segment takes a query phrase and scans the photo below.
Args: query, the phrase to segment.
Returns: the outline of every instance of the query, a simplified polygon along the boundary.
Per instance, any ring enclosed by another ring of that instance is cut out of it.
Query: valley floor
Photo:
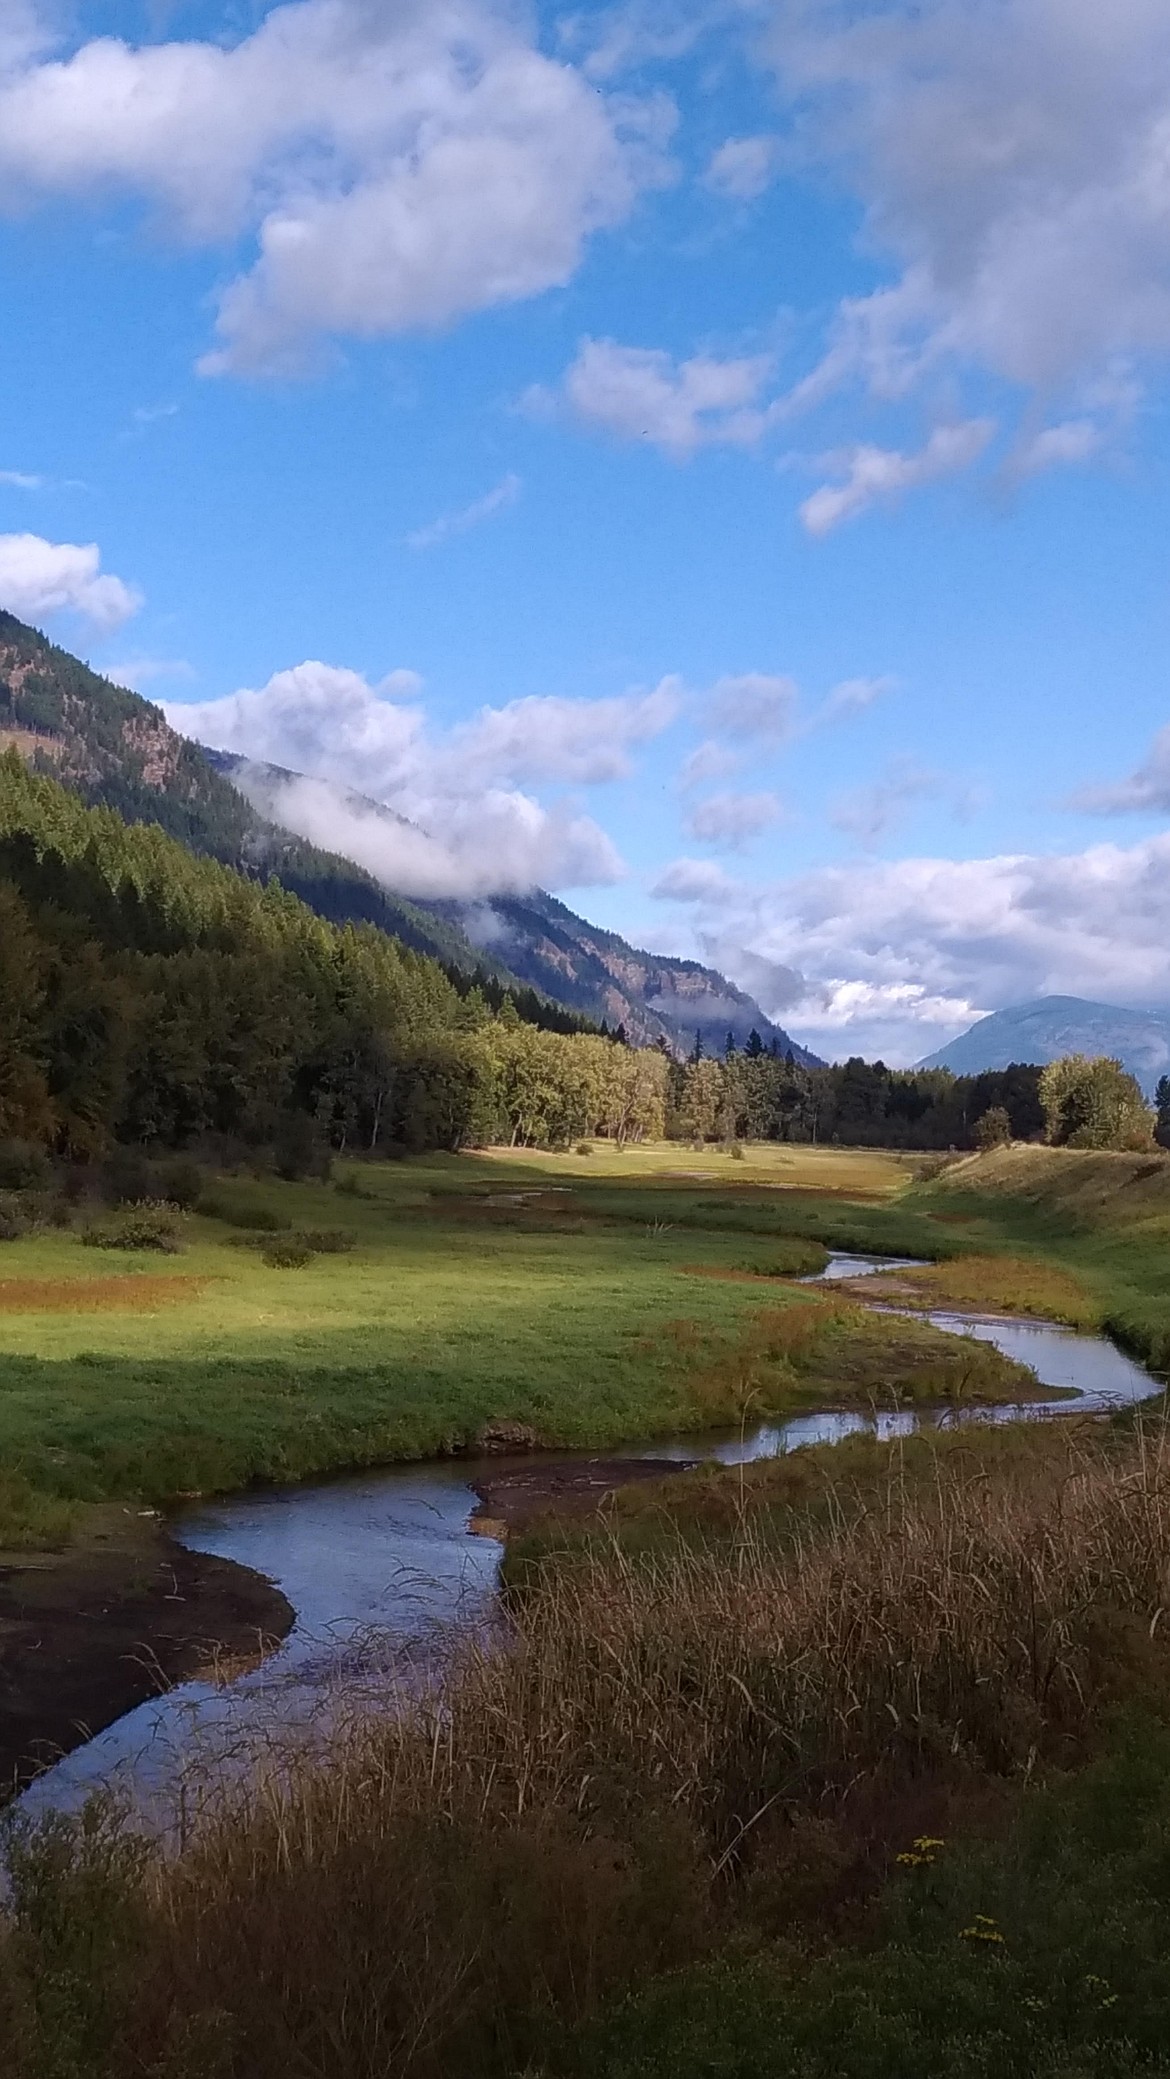
[[[1155,1845],[1165,1824],[1166,1674],[1158,1615],[1170,1513],[1158,1430],[1149,1420],[925,1434],[895,1447],[864,1440],[741,1472],[706,1471],[624,1489],[601,1522],[551,1489],[520,1509],[484,1474],[488,1506],[526,1525],[508,1554],[516,1648],[456,1667],[437,1722],[419,1705],[345,1735],[326,1769],[239,1786],[174,1866],[143,1857],[114,1819],[14,1849],[12,1907],[0,1926],[0,2018],[18,2079],[57,2069],[88,2079],[267,2079],[270,2074],[666,2079],[1059,2075],[1161,2070],[1157,2016],[1170,2017],[1170,1967]],[[148,1509],[190,1495],[429,1454],[545,1444],[578,1453],[810,1407],[1019,1400],[1019,1368],[912,1319],[874,1314],[857,1293],[802,1286],[832,1247],[919,1260],[897,1273],[899,1305],[996,1308],[1110,1331],[1156,1367],[1170,1360],[1170,1162],[1017,1150],[948,1167],[871,1150],[611,1148],[587,1156],[511,1150],[398,1165],[344,1164],[330,1186],[223,1177],[209,1184],[174,1259],[97,1252],[64,1230],[5,1244],[0,1255],[0,1522],[7,1575],[100,1564],[99,1526],[142,1524],[142,1582],[158,1558]],[[281,1613],[243,1598],[223,1642],[239,1648],[239,1621],[280,1635]],[[1093,1842],[1118,1797],[1129,1815],[1102,1855]],[[1043,1842],[1065,1885],[1058,1913]]]

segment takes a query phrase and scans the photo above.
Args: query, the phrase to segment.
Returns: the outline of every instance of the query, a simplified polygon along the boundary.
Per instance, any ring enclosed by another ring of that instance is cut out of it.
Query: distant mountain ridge
[[[1072,1053],[1118,1058],[1150,1097],[1161,1075],[1170,1073],[1170,1011],[1140,1011],[1072,997],[1050,996],[1011,1006],[983,1018],[947,1046],[917,1064],[923,1068],[943,1067],[958,1075],[976,1074],[1018,1063],[1043,1064]]]
[[[205,749],[172,729],[159,707],[104,678],[8,612],[0,611],[0,752],[11,748],[94,806],[109,806],[131,822],[156,823],[190,848],[251,874],[272,875],[330,922],[368,922],[467,975],[480,969],[500,984],[534,989],[557,1005],[614,1027],[624,1025],[630,1039],[644,1044],[662,1038],[681,1051],[700,1029],[708,1051],[721,1047],[729,1029],[741,1045],[752,1028],[809,1066],[817,1060],[768,1019],[753,998],[701,963],[647,953],[578,917],[551,895],[505,896],[480,904],[408,900],[348,855],[305,839],[268,811],[283,783],[303,777]],[[335,788],[336,796],[425,843],[425,834],[382,805]]]
[[[551,894],[538,890],[523,895],[499,894],[469,902],[414,898],[414,907],[462,933],[504,962],[514,976],[568,1008],[614,1028],[622,1026],[633,1042],[644,1045],[665,1038],[674,1049],[689,1047],[697,1030],[707,1051],[721,1051],[729,1030],[741,1047],[753,1029],[804,1065],[817,1066],[820,1061],[769,1019],[756,1001],[717,971],[696,961],[650,953],[578,916]],[[333,819],[350,824],[353,842],[373,858],[381,830],[397,844],[424,834],[395,811],[339,785],[211,749],[205,755],[218,772],[231,779],[261,815],[285,828],[300,818],[316,831]]]

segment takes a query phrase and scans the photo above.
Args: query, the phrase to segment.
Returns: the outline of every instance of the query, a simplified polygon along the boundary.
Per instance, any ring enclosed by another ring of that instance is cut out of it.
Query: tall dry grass
[[[394,1708],[340,1727],[328,1758],[263,1767],[225,1786],[179,1854],[156,1857],[126,1880],[131,1986],[103,2017],[89,2063],[58,2064],[72,2073],[230,2074],[230,2079],[426,2079],[519,2072],[613,1992],[702,1953],[764,1911],[775,1934],[826,1877],[861,1881],[851,1823],[890,1853],[910,1836],[925,1796],[958,1798],[1074,1751],[1104,1697],[1161,1681],[1162,1608],[1170,1599],[1170,1459],[1162,1437],[1142,1436],[1121,1448],[1094,1438],[961,1471],[940,1455],[936,1478],[909,1477],[895,1450],[883,1486],[842,1489],[780,1549],[757,1536],[746,1508],[734,1544],[633,1561],[615,1546],[544,1572],[518,1602],[506,1636],[467,1642],[438,1692],[403,1694]],[[27,1907],[5,1944],[13,2041],[24,2031],[21,2074],[59,2069],[31,2061],[60,1933],[36,1946]],[[40,1926],[69,1927],[71,1893],[59,1870]]]

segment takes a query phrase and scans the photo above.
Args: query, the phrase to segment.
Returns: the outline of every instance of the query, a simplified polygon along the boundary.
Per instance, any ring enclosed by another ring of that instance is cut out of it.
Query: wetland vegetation
[[[11,1835],[9,1908],[0,1928],[0,2028],[18,2079],[264,2079],[280,2075],[743,2079],[749,2075],[1157,2072],[1170,1971],[1160,1933],[1167,1687],[1162,1613],[1170,1539],[1170,1482],[1156,1406],[1141,1417],[939,1429],[884,1444],[870,1436],[740,1469],[710,1467],[620,1491],[599,1517],[533,1524],[508,1551],[509,1646],[466,1640],[433,1690],[344,1722],[327,1755],[233,1774],[180,1850],[156,1847],[107,1805]],[[220,1174],[183,1218],[177,1257],[84,1248],[85,1211],[4,1244],[0,1266],[0,1443],[8,1540],[35,1548],[82,1540],[96,1505],[162,1505],[180,1494],[508,1440],[588,1449],[808,1407],[1034,1400],[1007,1359],[910,1316],[873,1313],[854,1292],[801,1285],[835,1247],[927,1260],[896,1272],[899,1305],[989,1306],[1113,1331],[1157,1365],[1170,1347],[1170,1162],[1151,1157],[1008,1148],[924,1176],[911,1158],[870,1151],[749,1146],[742,1155],[594,1143],[587,1155],[517,1150],[340,1166],[333,1183]],[[341,1234],[347,1241],[285,1268],[239,1240]]]

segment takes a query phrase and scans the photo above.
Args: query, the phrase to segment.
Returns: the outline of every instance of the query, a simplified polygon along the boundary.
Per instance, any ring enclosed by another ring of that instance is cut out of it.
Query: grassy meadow
[[[868,1153],[760,1150],[737,1162],[658,1148],[588,1157],[501,1154],[345,1167],[330,1185],[230,1177],[211,1181],[173,1256],[86,1248],[79,1232],[46,1228],[0,1248],[0,1545],[60,1535],[60,1505],[127,1496],[161,1504],[181,1496],[473,1446],[484,1430],[509,1424],[549,1445],[603,1447],[631,1437],[724,1424],[820,1399],[886,1397],[897,1382],[897,1349],[838,1310],[835,1350],[783,1332],[778,1319],[789,1309],[806,1321],[814,1302],[790,1279],[821,1267],[826,1243],[929,1247],[932,1238],[921,1218],[898,1210],[913,1173],[899,1159]],[[289,1269],[267,1264],[264,1249],[306,1231],[335,1247]],[[907,1363],[922,1398],[923,1357],[939,1356],[925,1330]],[[989,1397],[1006,1397],[1011,1370],[984,1363]]]
[[[341,1164],[328,1185],[236,1176],[211,1179],[174,1256],[87,1248],[77,1221],[0,1244],[0,1547],[58,1540],[69,1506],[125,1496],[163,1505],[181,1496],[468,1448],[493,1429],[556,1447],[591,1448],[824,1404],[887,1405],[898,1399],[1017,1398],[1019,1378],[988,1349],[975,1359],[908,1325],[895,1332],[791,1281],[822,1266],[827,1248],[868,1249],[928,1259],[929,1268],[899,1274],[910,1302],[1011,1310],[1111,1330],[1154,1363],[1170,1361],[1170,1164],[1114,1158],[1025,1149],[948,1169],[880,1151],[761,1146],[730,1154],[659,1145],[621,1150],[598,1142],[589,1155],[510,1150],[397,1164]],[[323,1248],[285,1268],[265,1261],[268,1249],[306,1234]]]
[[[602,1521],[538,1525],[508,1549],[510,1650],[471,1638],[433,1695],[408,1685],[394,1710],[341,1720],[328,1755],[255,1764],[224,1782],[177,1854],[160,1855],[108,1804],[8,1839],[9,1908],[0,1918],[0,2037],[12,2079],[839,2079],[1084,2079],[1169,2070],[1170,1668],[1163,1614],[1170,1549],[1170,1459],[1157,1405],[1137,1419],[925,1431],[891,1445],[865,1437],[742,1470],[706,1469],[618,1495]],[[62,1510],[108,1493],[154,1498],[471,1445],[488,1429],[581,1448],[815,1404],[1018,1397],[1019,1373],[991,1353],[796,1281],[838,1246],[928,1259],[906,1276],[924,1301],[997,1307],[1114,1331],[1154,1360],[1170,1349],[1170,1163],[1014,1151],[945,1168],[870,1151],[610,1149],[585,1156],[509,1151],[396,1165],[342,1165],[332,1185],[216,1178],[173,1256],[124,1256],[50,1229],[4,1245],[0,1261],[0,1460],[10,1536],[62,1536]],[[301,1235],[334,1239],[289,1269],[263,1260]]]

